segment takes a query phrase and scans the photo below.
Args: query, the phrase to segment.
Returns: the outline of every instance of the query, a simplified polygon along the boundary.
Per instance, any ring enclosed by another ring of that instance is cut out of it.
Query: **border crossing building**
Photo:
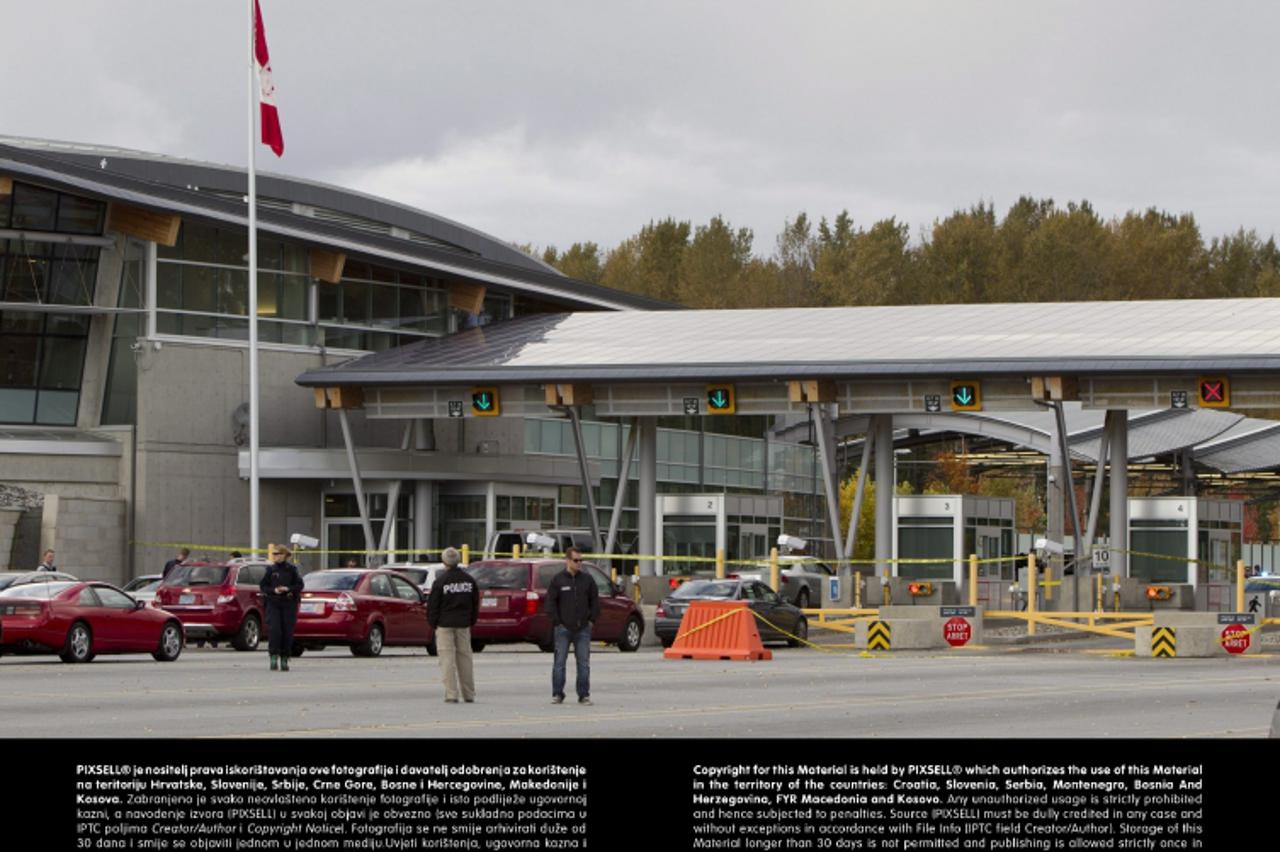
[[[0,137],[0,568],[34,566],[41,548],[56,548],[59,566],[80,576],[115,580],[159,569],[175,544],[243,546],[248,542],[247,218],[244,169],[108,147]],[[291,177],[258,175],[262,526],[265,541],[296,532],[314,536],[329,550],[365,550],[367,542],[338,418],[346,411],[317,407],[312,390],[294,382],[300,374],[355,358],[532,315],[651,310],[669,305],[572,279],[494,237],[441,217],[357,192]],[[409,427],[353,411],[349,423],[375,539],[400,550],[467,543],[477,549],[498,528],[589,528],[588,504],[597,504],[601,527],[609,525],[629,428],[583,410],[582,437],[594,491],[587,500],[570,421],[544,405],[523,418],[416,417]],[[767,440],[768,419],[756,418],[722,434],[694,419],[676,417],[656,429],[657,479],[662,493],[720,493],[733,505],[732,553],[760,556],[780,531],[820,536],[823,523],[813,445]],[[715,541],[700,522],[674,531],[669,550],[707,556]],[[619,541],[635,547],[638,494],[634,480],[621,502]]]

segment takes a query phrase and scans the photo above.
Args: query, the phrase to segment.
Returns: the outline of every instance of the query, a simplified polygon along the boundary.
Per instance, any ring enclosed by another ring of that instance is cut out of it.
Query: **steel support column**
[[[361,477],[357,461],[346,409],[339,409],[338,412],[341,429],[361,521],[365,535],[367,558],[373,554],[376,547]]]
[[[637,418],[632,418],[631,426],[626,443],[619,460],[618,483],[605,544],[605,553],[612,555],[616,544],[617,534],[625,504],[625,496],[629,480],[631,459],[634,454],[638,439]],[[619,429],[623,428],[620,423]]]
[[[1128,511],[1127,502],[1128,480],[1127,474],[1128,454],[1128,414],[1126,410],[1109,410],[1106,415],[1106,430],[1110,437],[1110,531],[1112,576],[1117,579],[1129,577],[1128,546]]]
[[[854,559],[857,529],[864,497],[867,474],[875,443],[875,431],[872,429],[867,432],[864,438],[862,454],[850,515],[845,545],[845,551],[847,559]]]
[[[584,496],[590,521],[590,527],[593,538],[593,547],[598,546],[601,539],[599,520],[594,497],[594,488],[590,475],[583,439],[581,423],[578,408],[574,406],[568,406],[567,411],[571,422]]]
[[[635,428],[639,432],[638,445],[639,480],[638,499],[639,549],[642,556],[649,556],[655,553],[658,532],[656,528],[657,520],[656,502],[657,498],[657,420],[651,417],[640,417]],[[651,560],[641,560],[641,576],[652,576],[656,574],[656,564]]]
[[[835,559],[838,567],[845,567],[846,556],[840,533],[839,489],[835,481],[835,458],[832,450],[834,441],[832,423],[827,403],[815,404],[817,442],[821,460],[822,478],[827,506],[828,521]]]
[[[1086,527],[1084,544],[1087,560],[1090,565],[1093,548],[1097,535],[1097,526],[1099,518],[1101,502],[1101,496],[1105,481],[1105,472],[1109,450],[1109,432],[1104,429],[1100,439],[1098,458],[1095,470],[1090,498],[1090,508]]]
[[[403,485],[403,479],[396,479],[389,490],[387,508],[378,544],[378,551],[368,563],[370,567],[377,567],[388,561],[386,555],[396,518],[396,511],[399,498]],[[405,428],[400,447],[401,452],[407,452],[414,432],[415,421],[410,421],[405,424]]]
[[[875,436],[875,461],[876,507],[875,554],[877,571],[882,577],[893,574],[891,561],[893,552],[893,522],[895,486],[895,463],[892,414],[878,414],[873,417]]]

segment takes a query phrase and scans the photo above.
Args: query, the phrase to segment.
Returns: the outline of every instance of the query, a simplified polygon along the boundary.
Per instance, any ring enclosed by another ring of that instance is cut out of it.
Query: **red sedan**
[[[0,652],[35,653],[57,653],[65,663],[89,662],[98,654],[151,653],[156,660],[167,662],[178,659],[185,641],[182,624],[170,613],[144,605],[114,586],[100,582],[60,582],[33,583],[8,589],[0,597]]]
[[[425,647],[431,656],[437,653],[433,628],[428,624],[426,614],[426,595],[409,580],[391,570],[318,570],[306,575],[295,628],[295,657],[307,648],[317,648],[329,644],[347,644],[356,656],[378,656],[386,645]]]

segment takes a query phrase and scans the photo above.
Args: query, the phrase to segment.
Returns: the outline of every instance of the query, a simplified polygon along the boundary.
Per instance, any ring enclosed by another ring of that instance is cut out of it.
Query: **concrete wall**
[[[123,557],[127,530],[125,500],[80,498],[51,495],[45,498],[41,530],[41,549],[56,549],[56,564],[62,569],[82,579],[95,579],[121,584],[126,580]]]
[[[13,557],[13,548],[17,535],[19,522],[24,512],[20,509],[0,509],[0,570],[17,570]]]

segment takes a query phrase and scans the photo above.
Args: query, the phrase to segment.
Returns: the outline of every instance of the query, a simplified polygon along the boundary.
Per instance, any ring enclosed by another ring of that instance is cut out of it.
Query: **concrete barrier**
[[[927,650],[951,647],[944,637],[944,626],[952,617],[962,617],[970,624],[970,638],[967,645],[981,644],[983,631],[983,611],[981,607],[954,606],[923,606],[908,605],[881,607],[879,620],[888,623],[890,630],[890,650]],[[855,647],[865,650],[868,646],[869,622],[861,621],[855,625]]]
[[[1249,647],[1242,653],[1251,655],[1260,653],[1260,638],[1256,616],[1246,613],[1225,613],[1174,611],[1157,611],[1154,616],[1154,626],[1135,627],[1135,657],[1152,658],[1152,633],[1155,628],[1169,627],[1175,630],[1176,657],[1199,658],[1236,656],[1225,649],[1220,641],[1223,630],[1228,624],[1239,624],[1251,633]]]

